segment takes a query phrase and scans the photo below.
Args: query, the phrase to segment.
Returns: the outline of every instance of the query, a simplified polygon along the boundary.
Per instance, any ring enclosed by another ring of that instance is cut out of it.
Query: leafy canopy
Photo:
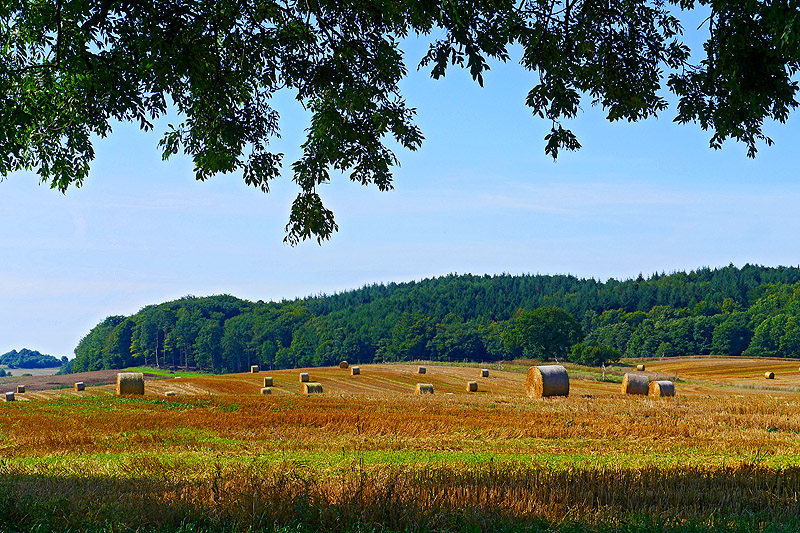
[[[531,311],[520,309],[516,312],[513,321],[513,328],[508,331],[504,339],[507,350],[512,351],[516,348],[523,348],[525,356],[539,358],[544,360],[564,358],[572,346],[580,342],[585,337],[581,326],[573,315],[557,307],[547,306]]]
[[[784,121],[796,106],[800,21],[795,3],[730,0],[680,0],[673,9],[702,9],[711,13],[700,29],[708,33],[698,65],[691,65],[679,21],[662,0],[599,1],[595,0],[395,0],[356,0],[345,2],[326,0],[187,0],[8,0],[0,8],[0,176],[19,170],[36,170],[42,181],[61,191],[85,181],[94,155],[92,139],[110,134],[113,121],[136,122],[146,131],[172,106],[181,121],[168,127],[159,141],[165,159],[180,151],[192,157],[198,181],[220,173],[241,172],[246,183],[266,192],[283,167],[283,154],[270,150],[270,141],[279,135],[279,113],[270,100],[278,91],[289,91],[312,114],[301,157],[290,165],[299,193],[292,206],[285,240],[292,244],[308,238],[327,239],[338,229],[332,212],[324,206],[316,187],[331,180],[331,171],[348,173],[352,180],[384,190],[392,188],[392,167],[399,163],[386,138],[415,151],[424,139],[397,85],[408,72],[399,45],[405,37],[429,38],[430,48],[418,63],[438,79],[453,65],[467,68],[480,85],[491,60],[508,61],[513,45],[521,50],[520,65],[539,76],[525,103],[553,126],[545,139],[545,152],[556,158],[561,150],[579,149],[577,137],[561,123],[577,115],[584,98],[604,108],[610,121],[644,119],[667,109],[663,84],[678,96],[677,122],[696,122],[713,133],[709,144],[718,149],[728,137],[744,142],[754,157],[758,142],[773,143],[761,130],[765,119]]]

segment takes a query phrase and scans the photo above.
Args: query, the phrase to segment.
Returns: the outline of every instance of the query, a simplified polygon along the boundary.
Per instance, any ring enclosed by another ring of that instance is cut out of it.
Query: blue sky
[[[774,266],[800,263],[798,247],[800,188],[795,168],[800,129],[794,116],[787,125],[767,126],[776,146],[761,149],[756,160],[747,159],[744,147],[730,142],[721,152],[708,149],[708,134],[695,125],[673,125],[674,108],[658,119],[636,124],[606,122],[602,111],[585,103],[582,115],[570,124],[584,147],[578,153],[563,153],[556,164],[542,152],[549,124],[531,116],[523,101],[536,78],[513,63],[493,66],[482,89],[458,69],[437,82],[412,68],[416,60],[409,58],[410,75],[403,88],[426,138],[420,152],[396,151],[403,165],[395,171],[395,191],[384,193],[337,178],[321,191],[327,206],[334,211],[341,231],[321,246],[308,241],[295,248],[282,243],[290,205],[297,191],[288,174],[275,183],[270,195],[246,186],[238,175],[221,175],[205,183],[194,182],[191,162],[181,156],[162,163],[157,147],[158,135],[120,124],[109,138],[96,142],[97,156],[86,184],[63,195],[38,184],[34,175],[19,173],[0,183],[0,247],[4,256],[0,268],[0,352],[26,347],[59,356],[70,355],[80,338],[107,315],[136,313],[141,307],[193,294],[198,296],[226,293],[253,300],[277,300],[345,290],[376,282],[404,281],[453,273],[566,273],[602,279],[749,262]],[[285,169],[296,157],[308,119],[290,98],[280,101],[283,137],[274,147],[286,153]]]

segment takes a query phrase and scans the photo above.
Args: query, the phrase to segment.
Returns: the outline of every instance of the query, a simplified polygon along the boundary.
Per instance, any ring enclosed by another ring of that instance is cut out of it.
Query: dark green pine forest
[[[733,266],[646,276],[622,281],[582,279],[569,275],[452,275],[403,283],[376,284],[340,293],[279,302],[251,302],[228,295],[185,298],[145,307],[132,316],[109,316],[93,328],[75,347],[75,358],[61,370],[75,372],[143,365],[196,368],[212,372],[241,372],[258,363],[265,369],[333,365],[342,360],[357,363],[422,359],[448,361],[491,361],[530,357],[598,364],[623,356],[670,356],[703,354],[792,357],[800,355],[800,268],[747,265],[741,268]]]

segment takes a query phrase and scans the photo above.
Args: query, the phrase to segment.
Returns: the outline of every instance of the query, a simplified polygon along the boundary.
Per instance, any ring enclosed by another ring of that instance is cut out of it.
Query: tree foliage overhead
[[[439,360],[444,361],[500,361],[525,356],[555,358],[597,365],[625,356],[642,357],[702,354],[800,356],[800,267],[772,268],[747,265],[742,268],[731,267],[661,274],[624,281],[584,279],[551,275],[496,276],[454,275],[405,283],[376,284],[338,294],[279,302],[250,302],[227,295],[200,298],[192,296],[144,308],[132,316],[110,316],[98,324],[78,344],[71,369],[76,372],[140,365],[198,368],[216,372],[243,372],[256,363],[267,369],[334,365],[343,359],[357,365],[385,361]]]
[[[759,141],[772,142],[762,131],[764,120],[784,120],[797,105],[795,75],[800,57],[800,9],[792,3],[759,1],[681,0],[670,7],[661,0],[598,1],[594,0],[424,0],[420,1],[242,0],[142,0],[9,0],[0,6],[0,174],[34,168],[44,183],[63,191],[86,180],[94,155],[92,137],[109,135],[114,121],[134,122],[146,131],[173,106],[179,119],[162,134],[160,144],[165,159],[181,151],[192,157],[198,181],[219,173],[240,172],[247,183],[265,192],[281,171],[284,155],[271,150],[270,141],[279,135],[279,111],[270,104],[279,91],[289,91],[312,115],[300,158],[290,166],[299,189],[286,228],[288,242],[328,239],[337,228],[332,212],[324,206],[317,189],[340,170],[359,183],[390,190],[397,157],[387,145],[387,137],[414,151],[424,139],[398,86],[408,71],[400,45],[405,38],[425,38],[431,45],[423,57],[409,59],[439,79],[452,66],[464,67],[482,85],[491,60],[515,60],[539,77],[525,99],[535,115],[548,120],[552,127],[545,139],[545,152],[556,158],[560,151],[580,148],[579,141],[561,121],[575,117],[584,99],[603,107],[609,120],[641,120],[666,110],[665,85],[678,97],[677,122],[696,122],[713,133],[709,144],[717,149],[728,137],[745,142],[752,157]],[[678,16],[681,9],[708,12],[699,64],[691,64]]]

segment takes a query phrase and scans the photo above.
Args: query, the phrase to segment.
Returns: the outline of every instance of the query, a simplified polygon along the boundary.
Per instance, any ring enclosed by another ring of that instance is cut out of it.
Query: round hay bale
[[[417,383],[415,390],[416,394],[434,394],[434,388],[432,384],[426,383]]]
[[[126,372],[126,373],[117,373],[117,378],[116,395],[144,395],[144,379],[142,373]]]
[[[765,378],[768,379],[774,379],[775,375],[774,376],[774,372],[768,371],[766,372],[765,373]]]
[[[272,387],[273,385],[273,377],[271,376],[267,376],[269,377],[264,377],[263,383],[263,387]]]
[[[569,378],[566,369],[560,365],[547,365],[545,366],[536,366],[529,368],[526,378],[526,387],[528,396],[534,397],[569,396]]]
[[[302,383],[306,383],[309,382],[309,374],[307,373],[300,373],[299,377],[299,381]]]
[[[643,364],[638,364],[636,368],[637,371],[645,371],[645,365]]]
[[[349,365],[348,362],[343,360],[338,365],[339,368],[342,369],[348,369]]]
[[[25,393],[26,390],[25,385],[17,385],[16,389],[16,393],[21,394]]]
[[[260,369],[259,365],[252,365],[250,369],[250,372],[254,374],[257,373],[259,373]]]
[[[477,381],[468,381],[466,387],[467,392],[477,392],[478,390],[478,385]]]
[[[351,375],[360,375],[360,367],[358,366],[352,366],[350,370],[351,370]]]
[[[323,394],[323,388],[321,384],[316,382],[307,382],[302,384],[302,393],[306,395],[315,394]]]
[[[481,369],[480,374],[480,376],[484,378],[489,377],[489,370],[487,369]]]
[[[271,395],[271,387],[262,387],[260,391],[261,395]]]
[[[174,397],[176,396],[176,392],[174,391],[166,391],[165,394],[166,397]]]
[[[5,395],[5,399],[4,401],[8,402],[15,401],[15,399],[14,392],[6,392]]]
[[[622,394],[635,395],[649,395],[649,381],[647,376],[639,374],[625,373],[623,377],[621,389]]]
[[[422,366],[419,366],[418,369],[418,373],[421,374],[426,374],[426,367]]]
[[[675,396],[675,387],[673,381],[663,380],[657,380],[659,381],[654,381],[649,384],[649,395],[652,396],[666,397],[667,396]]]
[[[85,390],[85,386],[84,382],[76,382],[74,385],[74,390],[77,391],[83,391]]]

